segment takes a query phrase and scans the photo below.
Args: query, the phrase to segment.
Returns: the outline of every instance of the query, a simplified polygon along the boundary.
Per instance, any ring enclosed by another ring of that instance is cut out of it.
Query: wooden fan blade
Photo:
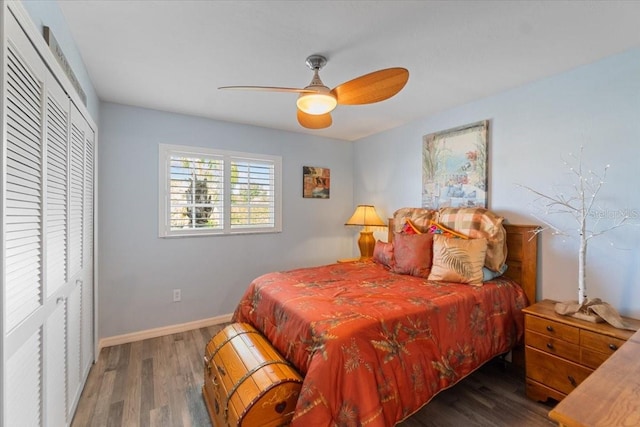
[[[223,87],[218,87],[218,89],[233,90],[243,90],[264,91],[279,92],[302,93],[314,93],[318,91],[314,90],[305,89],[297,88],[279,87],[257,86],[225,86]]]
[[[370,73],[359,77],[344,83],[334,88],[331,92],[337,99],[339,105],[357,105],[374,103],[385,100],[395,95],[404,87],[408,80],[409,74],[408,70],[404,68],[389,68]]]
[[[300,125],[306,128],[313,129],[322,129],[331,126],[332,122],[332,118],[330,112],[322,115],[314,115],[308,114],[298,109],[297,112],[297,118]]]

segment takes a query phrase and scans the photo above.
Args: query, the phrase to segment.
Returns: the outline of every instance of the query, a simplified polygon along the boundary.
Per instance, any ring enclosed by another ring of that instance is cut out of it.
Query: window
[[[159,205],[160,216],[159,233],[161,237],[249,233],[281,232],[281,179],[281,157],[275,156],[235,152],[203,148],[160,144],[159,167],[160,190]]]

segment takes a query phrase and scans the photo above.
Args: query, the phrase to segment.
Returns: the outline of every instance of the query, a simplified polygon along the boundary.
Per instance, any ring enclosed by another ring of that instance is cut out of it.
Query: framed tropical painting
[[[489,121],[485,120],[423,136],[422,179],[422,207],[436,209],[443,207],[488,207],[487,145],[488,129]]]

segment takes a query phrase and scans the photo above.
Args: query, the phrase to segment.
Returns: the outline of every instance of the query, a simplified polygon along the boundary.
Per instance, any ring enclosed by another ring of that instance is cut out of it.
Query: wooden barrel
[[[257,426],[279,426],[288,425],[291,421],[300,391],[303,378],[273,347],[261,333],[247,323],[234,323],[227,326],[210,340],[205,349],[204,360],[204,379],[203,394],[209,414],[215,427],[232,426],[252,427]]]

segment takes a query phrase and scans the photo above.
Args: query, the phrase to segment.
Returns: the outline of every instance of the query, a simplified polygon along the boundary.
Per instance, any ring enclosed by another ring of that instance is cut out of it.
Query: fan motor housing
[[[320,55],[310,55],[306,60],[306,65],[312,70],[319,70],[323,68],[326,64],[327,60],[324,56]]]

